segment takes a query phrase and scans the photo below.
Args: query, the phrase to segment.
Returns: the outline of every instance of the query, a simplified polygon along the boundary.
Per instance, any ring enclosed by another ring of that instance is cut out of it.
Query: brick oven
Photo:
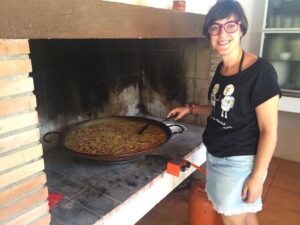
[[[48,192],[51,187],[51,175],[45,173],[45,163],[47,168],[46,146],[41,137],[48,131],[59,130],[74,123],[94,118],[116,115],[134,115],[141,113],[159,118],[164,118],[170,108],[187,103],[207,103],[206,95],[212,72],[219,59],[211,53],[208,43],[201,36],[203,15],[179,12],[91,0],[87,1],[73,0],[64,1],[54,0],[45,5],[38,1],[32,1],[16,5],[12,2],[1,2],[3,12],[0,17],[0,195],[0,224],[50,224],[51,219],[48,203]],[[192,123],[203,125],[206,118],[198,118]],[[190,123],[190,117],[185,121]]]

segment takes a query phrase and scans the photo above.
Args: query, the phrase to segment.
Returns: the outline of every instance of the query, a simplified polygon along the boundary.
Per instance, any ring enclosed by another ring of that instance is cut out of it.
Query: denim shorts
[[[212,204],[214,209],[219,213],[228,216],[237,214],[248,213],[254,213],[260,211],[262,208],[262,202],[261,197],[257,199],[255,203],[247,203],[243,202],[242,195],[242,191],[244,183],[251,173],[254,164],[255,156],[253,155],[240,156],[224,157],[225,158],[216,157],[208,153],[207,154],[207,159],[206,170],[207,174],[206,179],[206,190],[208,197]]]

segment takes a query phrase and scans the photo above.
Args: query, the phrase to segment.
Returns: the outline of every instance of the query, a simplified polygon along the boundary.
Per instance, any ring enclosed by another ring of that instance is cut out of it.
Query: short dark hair
[[[210,35],[208,31],[210,25],[216,21],[217,20],[223,19],[228,17],[232,15],[238,20],[241,22],[240,27],[241,25],[241,30],[243,33],[243,35],[245,35],[247,31],[248,27],[248,21],[246,17],[245,13],[240,3],[234,0],[221,0],[223,1],[218,1],[209,11],[205,18],[204,23],[203,30],[203,34],[205,38],[210,39]]]

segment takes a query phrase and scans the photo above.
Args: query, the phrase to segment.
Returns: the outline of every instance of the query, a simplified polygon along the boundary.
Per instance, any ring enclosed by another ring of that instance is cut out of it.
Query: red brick
[[[30,77],[24,79],[10,80],[0,80],[0,88],[1,92],[0,93],[0,97],[1,97],[18,94],[26,92],[33,91],[34,90],[33,79]]]
[[[40,137],[40,133],[38,128],[30,130],[24,132],[12,135],[11,135],[7,137],[0,138],[0,153],[9,151],[11,150],[33,142],[39,141]]]
[[[31,60],[29,59],[26,59],[22,60],[8,60],[0,61],[0,76],[7,75],[24,74],[31,72],[32,70]]]
[[[16,182],[31,176],[40,172],[44,170],[44,163],[43,159],[39,159],[41,160],[35,161],[33,162],[24,166],[0,175],[0,189],[13,184]]]
[[[6,118],[0,120],[0,134],[4,134],[4,133],[19,129],[38,124],[38,115],[36,111],[32,112],[31,112]]]
[[[24,211],[39,203],[47,201],[48,193],[47,187],[44,187],[44,188],[27,196],[27,197],[18,201],[13,204],[3,208],[1,210],[0,218],[0,222],[2,221],[6,221],[14,217],[15,215]]]
[[[0,172],[12,168],[41,157],[43,154],[43,152],[42,145],[40,144],[33,147],[27,148],[20,151],[15,152],[12,154],[8,154],[1,157],[0,158]]]
[[[1,192],[0,199],[0,205],[3,205],[4,203],[8,203],[13,200],[14,200],[19,197],[32,191],[38,187],[42,187],[46,182],[46,177],[45,173],[43,173],[41,174],[33,177],[29,180],[22,183],[16,186],[14,186],[6,190]]]
[[[31,96],[27,96],[16,98],[1,100],[0,101],[0,117],[2,116],[6,116],[10,114],[17,113],[27,110],[31,110],[36,108],[36,97],[33,95],[29,95]]]
[[[48,202],[46,202],[41,205],[40,205],[33,209],[7,223],[5,224],[8,225],[12,225],[29,224],[35,220],[42,215],[46,215],[40,219],[44,219],[46,217],[50,217],[49,212]],[[50,224],[48,223],[43,223],[46,224]]]
[[[51,217],[50,214],[47,215],[39,219],[33,223],[31,224],[34,225],[46,225],[50,224]]]
[[[29,54],[30,52],[29,44],[27,39],[0,39],[0,55],[6,55],[25,54]]]

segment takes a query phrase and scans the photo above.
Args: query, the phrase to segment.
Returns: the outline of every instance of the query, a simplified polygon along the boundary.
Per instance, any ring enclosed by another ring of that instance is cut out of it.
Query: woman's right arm
[[[168,113],[167,118],[174,116],[175,116],[175,120],[178,120],[182,118],[186,115],[190,113],[191,114],[197,114],[203,116],[209,116],[211,113],[212,109],[210,105],[189,105],[185,107],[177,107],[173,109]]]

